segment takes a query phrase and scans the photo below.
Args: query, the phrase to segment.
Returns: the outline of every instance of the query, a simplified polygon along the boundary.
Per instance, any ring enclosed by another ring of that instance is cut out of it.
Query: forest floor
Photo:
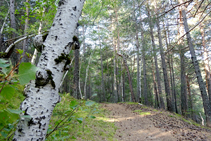
[[[133,104],[119,103],[117,104],[103,104],[102,107],[107,110],[110,111],[108,116],[110,122],[114,122],[118,128],[115,135],[115,140],[122,141],[179,141],[191,140],[195,141],[211,141],[211,129],[202,128],[202,127],[194,125],[193,123],[173,113],[168,112],[163,110],[156,110],[152,108],[147,107],[143,105]]]

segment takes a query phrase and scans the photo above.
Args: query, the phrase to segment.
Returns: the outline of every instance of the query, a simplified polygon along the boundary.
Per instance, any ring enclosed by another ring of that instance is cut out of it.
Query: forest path
[[[140,105],[133,105],[125,104],[119,103],[121,104],[103,104],[103,108],[107,109],[111,113],[108,115],[111,123],[113,121],[118,128],[116,132],[115,138],[119,141],[182,141],[186,140],[201,141],[211,141],[211,134],[210,130],[205,129],[195,126],[183,121],[175,116],[174,114],[164,111],[160,111]],[[134,110],[139,111],[134,113]]]

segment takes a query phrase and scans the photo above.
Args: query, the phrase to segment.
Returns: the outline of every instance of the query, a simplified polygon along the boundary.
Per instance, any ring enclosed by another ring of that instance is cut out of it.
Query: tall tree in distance
[[[186,34],[188,44],[191,56],[192,61],[195,71],[201,94],[201,96],[203,100],[203,105],[206,117],[207,125],[211,127],[211,105],[209,101],[209,99],[207,95],[206,88],[204,82],[202,78],[201,72],[199,66],[198,60],[197,60],[194,47],[192,41],[189,31],[189,29],[186,16],[186,12],[185,7],[183,7],[182,14],[184,23],[184,27]]]

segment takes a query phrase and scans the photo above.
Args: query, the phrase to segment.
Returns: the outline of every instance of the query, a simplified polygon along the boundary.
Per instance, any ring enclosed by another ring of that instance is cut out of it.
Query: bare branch
[[[187,32],[179,38],[173,47],[165,52],[165,54],[166,54],[174,48],[175,46],[179,41],[180,40],[187,34],[197,27],[211,12],[211,9],[198,23]]]
[[[166,11],[161,15],[158,17],[162,17],[164,15],[177,7],[178,7],[187,3],[190,3],[194,0],[191,0],[184,2],[173,7],[167,11]]]
[[[195,13],[193,17],[195,17],[199,9],[204,1],[205,0],[202,0],[200,4]]]

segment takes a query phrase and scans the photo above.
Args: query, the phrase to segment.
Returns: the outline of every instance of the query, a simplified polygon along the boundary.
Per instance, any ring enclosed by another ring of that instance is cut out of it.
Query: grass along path
[[[187,140],[200,141],[211,141],[211,134],[210,129],[203,128],[193,122],[184,119],[180,116],[166,111],[162,111],[147,107],[143,105],[139,105],[136,103],[119,103],[115,104],[111,103],[107,103],[99,104],[92,101],[78,100],[74,99],[67,94],[66,95],[62,95],[62,99],[60,103],[58,103],[54,110],[48,131],[50,134],[47,139],[47,141],[91,141],[153,141],[183,141]],[[66,116],[71,115],[68,117]]]

